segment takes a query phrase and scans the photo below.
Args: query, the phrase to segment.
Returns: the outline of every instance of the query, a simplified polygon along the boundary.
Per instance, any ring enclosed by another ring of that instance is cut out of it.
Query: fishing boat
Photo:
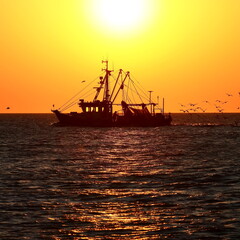
[[[152,101],[151,96],[152,91],[149,91],[150,96],[149,98],[143,90],[139,91],[134,81],[130,76],[130,72],[125,72],[121,69],[119,70],[117,78],[113,77],[113,70],[109,70],[108,65],[108,61],[102,61],[105,65],[103,72],[103,76],[100,76],[98,82],[98,86],[93,88],[94,92],[93,99],[90,101],[86,101],[83,97],[79,97],[80,93],[84,93],[82,90],[58,109],[52,109],[52,111],[56,116],[59,122],[56,124],[63,126],[99,127],[151,127],[171,125],[172,118],[170,114],[164,114],[164,98],[162,108],[159,107],[159,103]],[[76,104],[77,104],[81,111],[77,111],[66,113],[64,111]],[[110,79],[113,78],[113,87],[111,92],[110,88]],[[137,97],[139,98],[138,102],[134,102],[130,97],[131,95],[134,99]],[[73,100],[77,97],[77,99]]]

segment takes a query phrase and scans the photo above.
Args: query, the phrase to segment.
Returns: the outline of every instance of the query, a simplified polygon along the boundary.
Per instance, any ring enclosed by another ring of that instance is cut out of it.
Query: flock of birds
[[[229,108],[230,105],[235,105],[235,111],[233,108],[232,112],[239,112],[240,108],[240,92],[235,93],[237,94],[227,93],[225,95],[224,100],[220,99],[212,100],[213,101],[205,100],[198,103],[191,103],[185,104],[179,103],[180,107],[180,112],[185,113],[183,119],[182,117],[179,124],[191,125],[204,126],[223,125],[240,126],[240,120],[238,116],[230,114],[230,115],[223,114],[225,109]],[[203,114],[201,113],[213,113],[214,115]]]
[[[219,113],[223,113],[224,109],[224,104],[225,106],[228,102],[229,104],[229,100],[220,100],[218,99],[213,102],[207,101],[209,100],[204,100],[201,105],[197,103],[181,104],[180,102],[180,112],[187,113],[205,113],[208,109],[208,107],[210,107],[214,109]],[[229,98],[233,97],[233,94],[229,93],[226,93],[226,96]],[[238,106],[237,105],[236,110],[240,110],[240,106]],[[238,97],[240,97],[240,92],[238,92]],[[204,106],[202,105],[203,103],[204,105]]]

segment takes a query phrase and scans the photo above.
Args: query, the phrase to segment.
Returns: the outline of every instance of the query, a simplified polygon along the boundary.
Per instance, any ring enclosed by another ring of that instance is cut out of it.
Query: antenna
[[[165,106],[165,99],[163,97],[163,101],[162,105],[163,103],[162,110],[163,115],[165,110],[165,108],[164,110]]]
[[[153,91],[148,91],[149,93],[149,100],[151,111],[151,115],[153,111],[152,106],[152,101],[151,96]]]

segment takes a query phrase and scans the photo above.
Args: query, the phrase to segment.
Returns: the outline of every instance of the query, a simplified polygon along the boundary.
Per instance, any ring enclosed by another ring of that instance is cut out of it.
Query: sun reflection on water
[[[107,135],[103,132],[94,140],[76,148],[77,154],[81,153],[83,156],[90,150],[95,152],[92,155],[93,159],[86,159],[84,166],[79,169],[73,168],[73,172],[77,173],[75,176],[77,179],[71,180],[68,184],[74,184],[77,188],[68,187],[68,185],[60,186],[62,197],[66,202],[57,202],[53,208],[56,213],[61,212],[56,218],[49,217],[49,221],[58,222],[63,226],[59,231],[63,234],[82,239],[91,239],[91,232],[100,239],[107,236],[107,239],[121,238],[123,236],[129,239],[146,239],[158,239],[159,231],[166,231],[170,237],[172,231],[177,227],[185,217],[184,213],[179,210],[179,206],[171,200],[179,195],[184,196],[183,192],[171,189],[171,185],[169,182],[170,190],[161,187],[161,182],[168,178],[175,171],[168,163],[167,167],[164,160],[175,156],[168,153],[163,142],[158,142],[158,145],[162,145],[162,154],[165,159],[159,159],[159,148],[155,148],[153,145],[149,146],[150,142],[146,135],[145,131],[140,132],[133,130],[127,134],[125,131],[117,136],[109,130]],[[58,188],[51,189],[59,194]],[[155,158],[155,151],[158,151],[158,158]]]

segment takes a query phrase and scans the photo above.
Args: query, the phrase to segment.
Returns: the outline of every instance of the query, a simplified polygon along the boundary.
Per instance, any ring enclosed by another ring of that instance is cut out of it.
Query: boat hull
[[[68,113],[66,114],[61,112],[57,110],[52,111],[56,116],[59,121],[57,124],[59,126],[68,126],[91,127],[148,127],[167,126],[171,125],[171,118],[163,115],[158,115],[152,116],[146,119],[134,117],[128,118],[130,117],[118,116],[117,118],[113,118],[110,116],[96,114],[76,113]]]

